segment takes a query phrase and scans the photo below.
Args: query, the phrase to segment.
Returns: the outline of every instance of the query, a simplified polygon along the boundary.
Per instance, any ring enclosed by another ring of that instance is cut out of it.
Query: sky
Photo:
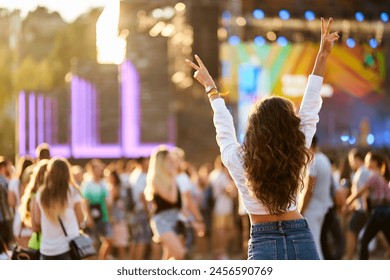
[[[78,16],[87,11],[91,8],[96,7],[104,7],[106,3],[111,0],[0,0],[0,8],[6,8],[10,10],[18,9],[22,11],[21,12],[22,17],[24,17],[31,11],[35,10],[37,6],[42,6],[48,8],[49,11],[56,11],[60,13],[62,17],[65,21],[70,22],[74,21]]]

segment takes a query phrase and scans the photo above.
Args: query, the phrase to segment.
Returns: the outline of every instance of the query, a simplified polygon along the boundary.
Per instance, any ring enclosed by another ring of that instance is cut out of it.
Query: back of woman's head
[[[149,165],[149,173],[152,174],[160,173],[165,173],[167,172],[166,159],[169,154],[169,150],[163,146],[164,147],[159,147],[156,151],[152,153]]]
[[[312,155],[307,147],[305,147],[305,136],[300,130],[300,119],[294,111],[293,105],[289,100],[279,97],[269,97],[256,103],[250,115],[247,129],[243,145],[244,159],[244,168],[246,173],[248,186],[253,196],[268,208],[269,212],[273,214],[279,214],[285,211],[294,203],[296,203],[296,198],[299,187],[303,187],[303,168],[311,159]]]
[[[17,168],[16,169],[16,173],[15,175],[21,182],[23,173],[24,172],[26,168],[33,165],[33,162],[31,158],[27,156],[23,157],[20,157]]]
[[[47,172],[41,195],[41,203],[46,215],[53,220],[57,219],[58,216],[63,213],[67,205],[68,196],[68,192],[70,191],[69,185],[71,182],[71,176],[70,171],[69,164],[66,159],[58,157],[50,159],[47,166]]]
[[[154,191],[153,188],[153,183],[156,179],[162,184],[166,183],[169,179],[169,172],[166,160],[170,153],[168,149],[164,146],[160,146],[151,154],[147,176],[147,185],[145,189],[145,195],[148,200],[152,200]]]
[[[373,151],[375,152],[369,152],[367,155],[371,161],[375,162],[381,173],[387,181],[390,181],[390,169],[389,162],[387,156],[383,154],[378,151]]]

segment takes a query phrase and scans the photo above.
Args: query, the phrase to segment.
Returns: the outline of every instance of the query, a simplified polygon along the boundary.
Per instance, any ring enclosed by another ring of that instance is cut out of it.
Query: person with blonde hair
[[[302,102],[300,112],[296,114],[292,102],[284,98],[273,96],[257,101],[250,114],[243,144],[238,143],[234,127],[233,119],[218,91],[214,81],[199,57],[195,55],[198,65],[188,60],[185,61],[195,70],[194,78],[204,86],[214,112],[214,123],[223,163],[228,169],[242,196],[245,207],[250,216],[252,226],[248,252],[248,259],[319,259],[312,234],[306,221],[297,208],[297,198],[299,190],[303,187],[304,170],[312,158],[309,148],[319,120],[318,114],[322,103],[320,92],[327,59],[331,51],[333,44],[339,37],[337,32],[330,33],[333,18],[329,18],[328,25],[321,17],[321,42],[312,73],[309,77],[307,87]]]
[[[69,241],[79,235],[80,226],[84,221],[84,213],[82,205],[82,197],[78,187],[74,184],[71,176],[69,164],[66,159],[57,157],[51,159],[48,163],[47,168],[47,172],[44,185],[38,190],[32,211],[32,225],[34,232],[42,232],[41,244],[40,246],[41,260],[71,260]],[[61,225],[61,220],[68,236],[66,236]]]
[[[45,174],[47,167],[48,161],[47,159],[43,159],[36,164],[32,172],[31,177],[27,185],[24,193],[21,199],[21,202],[19,208],[19,212],[21,220],[26,228],[32,229],[32,207],[34,203],[36,194],[39,189],[44,183]],[[38,250],[40,245],[40,239],[41,233],[33,231],[30,236],[28,243],[28,247]]]
[[[170,151],[164,147],[160,147],[153,152],[150,159],[147,177],[147,184],[145,190],[145,197],[148,204],[153,206],[151,210],[152,214],[151,221],[151,226],[154,236],[155,241],[161,242],[163,250],[163,254],[162,259],[184,259],[186,251],[179,237],[175,231],[175,227],[178,220],[178,215],[182,205],[180,192],[176,183],[176,173],[177,171],[176,162]]]

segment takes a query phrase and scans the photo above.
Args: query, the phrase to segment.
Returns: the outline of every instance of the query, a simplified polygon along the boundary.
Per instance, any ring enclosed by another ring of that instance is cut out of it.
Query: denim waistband
[[[252,232],[263,231],[280,229],[295,228],[303,228],[308,227],[307,221],[303,218],[304,219],[288,220],[284,221],[268,222],[253,224],[251,227]]]

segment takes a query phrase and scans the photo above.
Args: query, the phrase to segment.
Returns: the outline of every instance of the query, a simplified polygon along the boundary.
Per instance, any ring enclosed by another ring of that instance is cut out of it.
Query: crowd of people
[[[1,250],[4,259],[14,245],[40,249],[41,259],[70,259],[68,242],[71,238],[77,236],[80,229],[90,235],[94,241],[97,251],[96,259],[182,259],[186,258],[199,259],[209,258],[226,259],[240,251],[240,241],[233,247],[234,240],[241,240],[238,229],[237,192],[229,175],[218,157],[215,162],[215,168],[209,163],[196,168],[186,161],[184,151],[179,148],[169,150],[163,146],[157,148],[151,156],[125,160],[123,159],[107,162],[97,159],[90,160],[85,166],[71,165],[67,159],[50,154],[50,148],[46,143],[37,147],[37,157],[33,159],[29,157],[20,157],[16,166],[8,159],[1,157],[0,166],[0,175],[1,191],[0,196]],[[69,236],[65,236],[59,222],[60,218]]]
[[[97,251],[96,259],[246,259],[248,243],[250,236],[250,221],[234,182],[218,155],[213,165],[207,162],[197,168],[185,160],[185,152],[179,148],[169,149],[160,146],[150,157],[106,162],[93,158],[85,166],[71,165],[65,158],[55,157],[51,158],[49,146],[45,144],[37,147],[37,158],[21,157],[16,166],[9,160],[2,157],[0,163],[1,202],[0,213],[0,233],[2,258],[6,260],[14,245],[40,249],[41,259],[70,259],[68,243],[69,238],[64,235],[57,218],[62,220],[69,236],[77,237],[80,227],[93,238]],[[321,152],[314,136],[311,148],[315,158],[309,168],[300,200],[300,210],[307,221],[322,259],[368,259],[370,250],[384,254],[378,258],[390,258],[389,234],[390,230],[389,209],[390,195],[389,178],[390,172],[386,154],[361,148],[353,148],[346,155],[342,154],[336,159]]]
[[[249,116],[244,142],[238,143],[232,117],[207,69],[199,57],[195,56],[197,64],[186,60],[195,71],[194,78],[204,86],[213,110],[217,144],[222,154],[216,158],[214,164],[206,163],[198,167],[186,161],[185,152],[179,148],[157,147],[149,157],[108,162],[92,158],[85,166],[71,165],[67,159],[50,154],[50,147],[46,144],[38,145],[36,160],[21,156],[15,168],[10,160],[0,157],[0,234],[2,259],[12,248],[11,243],[39,250],[41,260],[72,259],[68,240],[78,236],[81,228],[94,240],[97,252],[96,259],[112,259],[247,259],[368,259],[373,246],[380,248],[390,257],[390,173],[388,157],[385,152],[373,150],[367,151],[357,148],[350,150],[346,159],[340,154],[333,162],[319,149],[315,133],[322,101],[320,94],[326,63],[334,42],[339,39],[337,32],[330,32],[333,21],[331,17],[327,23],[321,18],[321,41],[320,46],[298,114],[289,100],[274,95],[256,102]]]

